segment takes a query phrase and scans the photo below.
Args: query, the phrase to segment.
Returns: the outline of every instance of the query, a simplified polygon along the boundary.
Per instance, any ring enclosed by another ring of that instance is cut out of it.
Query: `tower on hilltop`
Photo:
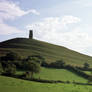
[[[33,30],[29,30],[29,39],[33,39]]]

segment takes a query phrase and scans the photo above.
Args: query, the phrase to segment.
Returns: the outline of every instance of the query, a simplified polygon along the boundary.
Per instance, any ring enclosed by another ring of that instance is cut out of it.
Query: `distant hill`
[[[86,62],[88,62],[92,67],[92,57],[79,53],[69,49],[62,46],[59,46],[48,43],[33,39],[23,38],[16,38],[12,39],[9,40],[5,41],[4,41],[0,43],[0,56],[5,54],[6,53],[10,51],[13,51],[19,53],[21,55],[23,56],[21,57],[25,57],[29,55],[38,54],[44,56],[47,62],[53,62],[57,60],[62,59],[68,64],[78,65],[82,65]]]

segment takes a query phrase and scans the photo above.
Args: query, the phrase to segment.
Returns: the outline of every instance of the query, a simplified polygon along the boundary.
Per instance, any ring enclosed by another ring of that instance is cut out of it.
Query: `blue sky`
[[[29,30],[32,29],[34,30],[34,38],[40,40],[55,44],[59,45],[64,46],[73,50],[92,56],[92,0],[0,0],[0,42],[5,40],[17,37],[28,37]]]

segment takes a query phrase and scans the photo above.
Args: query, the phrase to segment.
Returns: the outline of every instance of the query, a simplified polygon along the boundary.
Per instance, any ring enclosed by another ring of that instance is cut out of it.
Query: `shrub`
[[[92,74],[89,78],[88,76],[88,83],[92,83]]]
[[[84,69],[88,69],[90,66],[88,63],[84,63]]]
[[[0,76],[3,72],[3,68],[1,62],[0,65]]]
[[[7,53],[4,57],[3,55],[1,58],[1,61],[11,61],[20,60],[21,59],[20,55],[17,55],[19,54],[12,52]]]
[[[52,62],[50,65],[50,67],[55,68],[64,68],[65,66],[65,62],[63,60],[59,60],[55,62]]]
[[[13,64],[7,64],[7,65],[4,69],[4,74],[10,76],[14,75],[16,72],[16,66]]]
[[[29,61],[25,63],[25,69],[32,74],[31,75],[30,77],[33,78],[33,74],[35,73],[39,73],[40,71],[40,64],[34,61],[35,62],[31,61]]]
[[[31,55],[33,56],[28,56],[26,60],[27,61],[34,61],[40,64],[46,60],[41,56],[39,55]]]

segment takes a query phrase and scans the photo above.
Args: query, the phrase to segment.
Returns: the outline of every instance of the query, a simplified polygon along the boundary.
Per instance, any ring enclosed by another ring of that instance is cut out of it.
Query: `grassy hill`
[[[0,92],[44,92],[42,91],[47,92],[91,92],[92,90],[92,86],[82,85],[67,84],[60,83],[56,84],[54,84],[44,83],[46,84],[42,83],[29,81],[17,79],[8,77],[0,76]]]
[[[62,46],[59,46],[44,42],[33,39],[23,38],[14,38],[16,39],[11,39],[0,43],[0,56],[4,55],[9,52],[11,51],[19,53],[23,58],[30,55],[37,54],[41,55],[41,56],[45,57],[46,61],[46,62],[50,63],[51,62],[55,62],[56,60],[63,59],[67,64],[78,65],[82,65],[86,62],[88,62],[92,67],[92,57],[85,55],[79,53],[69,49]],[[0,76],[0,92],[44,92],[62,92],[91,92],[92,88],[91,86],[85,85],[78,85],[70,83],[70,84],[59,83],[55,84],[45,83],[35,82],[24,80],[13,78],[8,77]],[[47,80],[60,80],[73,82],[74,81],[83,83],[87,83],[87,80],[67,70],[63,69],[57,69],[41,68],[41,72],[38,74],[34,74],[35,79],[36,78],[39,78]],[[25,71],[17,71],[17,73],[18,75],[24,72]]]
[[[68,64],[78,65],[82,65],[86,62],[88,62],[92,67],[92,57],[85,55],[79,53],[69,49],[62,46],[59,46],[44,42],[33,39],[23,38],[14,38],[16,39],[11,39],[0,43],[0,55],[4,55],[6,53],[10,51],[14,51],[20,54],[21,55],[23,56],[21,57],[25,57],[29,55],[38,54],[44,56],[47,62],[53,62],[57,60],[62,59]]]

